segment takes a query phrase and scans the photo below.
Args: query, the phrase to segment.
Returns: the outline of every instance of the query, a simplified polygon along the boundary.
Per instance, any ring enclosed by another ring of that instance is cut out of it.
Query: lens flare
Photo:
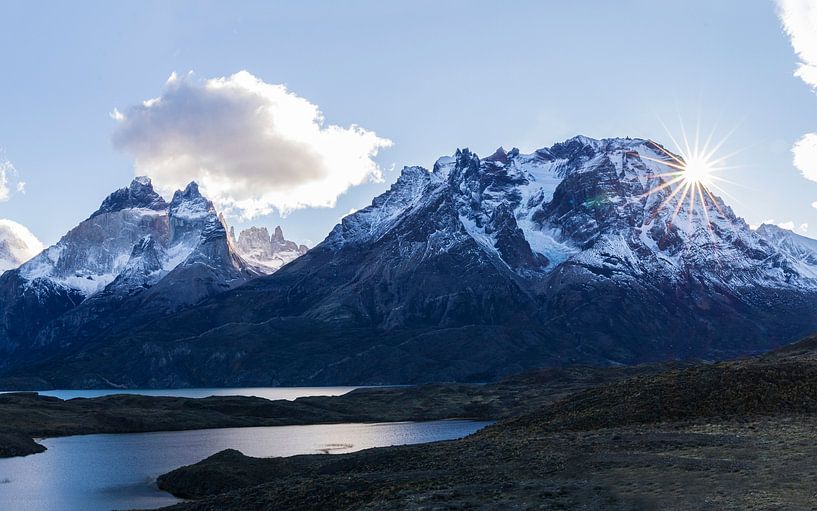
[[[689,182],[691,185],[700,184],[704,186],[710,185],[712,180],[712,174],[713,170],[709,162],[701,158],[694,158],[685,161],[684,170],[682,175],[685,182]]]
[[[672,221],[678,216],[685,204],[689,206],[683,211],[691,218],[697,207],[701,208],[707,229],[711,231],[708,203],[713,205],[717,211],[722,213],[719,202],[711,191],[713,189],[724,195],[730,195],[718,185],[718,182],[729,182],[716,174],[730,168],[725,165],[726,160],[736,153],[716,158],[716,154],[728,137],[712,145],[713,131],[702,145],[699,140],[698,129],[695,135],[694,142],[691,146],[682,124],[683,147],[667,129],[668,135],[674,144],[678,155],[672,153],[653,141],[649,141],[651,146],[664,157],[659,158],[641,157],[667,166],[667,172],[656,174],[661,182],[646,193],[647,196],[666,188],[671,191],[660,205],[658,210],[674,205]]]

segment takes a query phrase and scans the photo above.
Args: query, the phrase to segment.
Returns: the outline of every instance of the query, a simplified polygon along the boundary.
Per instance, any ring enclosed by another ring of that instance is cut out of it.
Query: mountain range
[[[128,186],[109,195],[97,210],[58,241],[17,268],[0,275],[0,352],[5,366],[41,360],[70,352],[95,335],[124,321],[139,322],[183,308],[269,272],[269,268],[241,256],[226,228],[223,219],[194,183],[176,192],[169,203],[156,193],[149,178],[138,177]],[[294,257],[289,251],[279,255],[272,251],[273,261]]]
[[[320,244],[308,251],[260,228],[231,236],[210,202],[192,184],[166,204],[143,177],[111,195],[93,215],[31,261],[0,276],[0,340],[6,386],[208,386],[411,383],[430,381],[486,381],[536,366],[629,364],[672,359],[723,359],[760,352],[817,331],[817,242],[770,224],[752,229],[719,198],[707,195],[700,201],[681,201],[665,183],[669,151],[649,139],[595,139],[580,136],[528,154],[501,149],[484,159],[465,149],[437,160],[431,169],[407,166],[389,190],[374,199],[370,206],[345,217]]]

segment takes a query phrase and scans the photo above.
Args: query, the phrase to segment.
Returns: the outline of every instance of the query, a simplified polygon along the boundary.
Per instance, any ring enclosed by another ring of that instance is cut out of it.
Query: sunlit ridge
[[[729,136],[716,143],[712,143],[714,130],[704,143],[700,143],[699,130],[696,129],[694,141],[691,145],[682,125],[683,145],[667,130],[669,136],[675,146],[678,155],[672,153],[651,140],[650,145],[665,156],[659,159],[642,156],[642,158],[656,162],[668,167],[668,171],[656,175],[663,181],[648,191],[646,195],[650,195],[665,188],[672,190],[659,206],[658,211],[669,206],[675,201],[672,220],[676,219],[684,204],[688,204],[688,216],[692,216],[699,205],[706,220],[706,228],[711,231],[709,212],[706,203],[711,203],[721,213],[720,204],[711,191],[713,189],[726,196],[730,195],[717,184],[721,182],[729,182],[717,174],[732,167],[725,166],[726,159],[734,154],[718,157],[714,156]]]

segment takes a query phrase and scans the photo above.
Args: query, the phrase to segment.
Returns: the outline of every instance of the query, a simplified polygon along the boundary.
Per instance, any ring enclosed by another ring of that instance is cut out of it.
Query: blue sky
[[[0,146],[26,188],[0,204],[0,216],[25,224],[47,245],[92,212],[109,192],[128,183],[134,174],[134,145],[112,143],[118,122],[109,115],[116,107],[132,119],[142,101],[168,92],[167,78],[174,72],[197,83],[245,70],[265,84],[281,84],[322,111],[327,125],[358,126],[394,143],[379,148],[376,158],[383,180],[352,186],[338,197],[335,208],[301,206],[281,218],[277,211],[250,219],[233,216],[229,221],[240,226],[282,224],[289,238],[316,244],[348,210],[364,207],[395,180],[402,165],[432,165],[436,157],[466,146],[485,156],[501,145],[529,151],[577,135],[646,137],[669,143],[661,121],[674,133],[680,132],[679,114],[691,129],[700,115],[701,129],[723,135],[735,129],[720,153],[743,149],[728,162],[739,167],[724,174],[734,210],[752,224],[768,220],[808,224],[807,233],[817,237],[817,183],[804,179],[792,163],[791,145],[817,124],[817,97],[793,72],[798,61],[771,2],[742,0],[661,2],[643,0],[564,2],[240,2],[55,2],[33,6],[28,1],[0,3],[0,67]]]

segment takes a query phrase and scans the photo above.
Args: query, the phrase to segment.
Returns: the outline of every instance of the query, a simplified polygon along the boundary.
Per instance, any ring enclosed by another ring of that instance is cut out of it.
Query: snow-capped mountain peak
[[[817,330],[817,255],[813,241],[768,226],[754,231],[716,196],[680,201],[677,187],[667,186],[666,150],[651,140],[622,138],[598,140],[580,136],[528,153],[500,148],[485,159],[465,148],[437,160],[430,170],[416,166],[404,168],[396,182],[367,207],[344,217],[321,244],[269,275],[225,293],[250,278],[251,267],[288,244],[282,230],[248,229],[231,241],[222,221],[193,184],[177,194],[164,212],[141,208],[115,208],[85,222],[41,256],[46,279],[11,271],[0,278],[0,310],[0,348],[10,353],[27,341],[45,347],[108,330],[80,349],[64,348],[83,375],[93,379],[115,350],[122,350],[110,370],[138,382],[189,382],[203,375],[231,375],[230,383],[280,376],[291,382],[415,382],[456,379],[478,381],[547,365],[632,363],[689,358],[720,359],[744,355],[777,346]],[[120,267],[115,283],[88,298],[72,286],[77,271],[105,271]],[[101,231],[93,252],[82,249]],[[49,370],[61,374],[59,355]]]
[[[170,215],[174,218],[184,222],[190,223],[204,220],[215,214],[215,209],[212,202],[201,195],[197,182],[190,182],[184,190],[179,190],[175,192],[169,206],[170,211]]]
[[[0,337],[0,350],[13,350],[17,345],[28,342],[43,346],[56,342],[65,343],[112,324],[121,312],[126,317],[162,315],[232,288],[260,274],[235,252],[222,220],[209,200],[201,194],[195,182],[175,193],[170,204],[155,192],[149,178],[137,177],[128,187],[117,190],[105,198],[98,210],[63,236],[60,240],[14,270],[0,275]],[[120,306],[126,310],[115,313]]]
[[[271,273],[306,253],[309,248],[304,245],[299,245],[292,241],[285,239],[281,226],[276,226],[271,236],[266,227],[251,227],[240,232],[237,238],[231,228],[231,234],[237,250],[242,257],[265,273]]]
[[[129,186],[118,190],[109,195],[102,203],[99,209],[90,216],[92,217],[106,213],[110,213],[127,209],[146,209],[160,211],[167,208],[167,203],[153,188],[151,180],[146,177],[143,176],[133,179]]]
[[[756,229],[756,233],[777,250],[782,255],[786,257],[788,263],[800,274],[817,280],[817,240],[801,235],[773,224],[762,224]]]
[[[156,281],[187,259],[220,221],[212,202],[202,196],[196,183],[192,182],[185,189],[175,192],[172,200],[169,204],[155,191],[149,178],[137,176],[128,187],[115,191],[105,199],[99,209],[69,232],[56,244],[48,248],[20,268],[20,275],[30,282],[39,279],[46,279],[53,285],[72,289],[87,298],[101,291],[127,269],[128,279],[119,279],[118,287],[132,280],[137,286]],[[146,274],[134,280],[133,272],[138,270]]]
[[[178,319],[209,317],[201,335],[214,345],[239,336],[264,342],[274,333],[283,354],[302,347],[313,359],[316,339],[326,347],[307,377],[331,379],[340,374],[386,381],[427,379],[482,379],[486,373],[499,376],[525,367],[585,363],[602,364],[693,358],[718,359],[739,356],[776,346],[817,329],[817,281],[785,253],[752,229],[717,197],[681,201],[677,186],[667,186],[666,150],[651,140],[574,138],[528,153],[500,148],[484,159],[466,148],[436,160],[430,170],[417,166],[405,167],[394,184],[367,207],[344,217],[323,242],[281,270],[233,292]],[[386,377],[380,371],[382,359],[400,362],[386,365]],[[304,330],[320,332],[304,339]],[[209,322],[219,310],[230,311]],[[179,338],[190,339],[186,328]]]
[[[338,249],[346,244],[370,241],[389,235],[413,217],[428,213],[429,206],[442,200],[457,220],[434,234],[435,250],[455,250],[464,241],[463,233],[496,260],[523,278],[548,274],[560,267],[575,267],[624,279],[646,275],[678,282],[692,270],[721,285],[743,287],[758,284],[788,287],[817,287],[811,272],[799,271],[735,214],[720,198],[702,191],[691,198],[675,192],[675,186],[667,186],[669,167],[659,162],[671,161],[667,150],[654,141],[634,138],[595,139],[579,136],[527,154],[499,147],[491,156],[482,159],[468,149],[458,149],[452,156],[439,158],[430,172],[420,167],[406,167],[390,190],[375,199],[371,206],[344,218],[323,244]]]

